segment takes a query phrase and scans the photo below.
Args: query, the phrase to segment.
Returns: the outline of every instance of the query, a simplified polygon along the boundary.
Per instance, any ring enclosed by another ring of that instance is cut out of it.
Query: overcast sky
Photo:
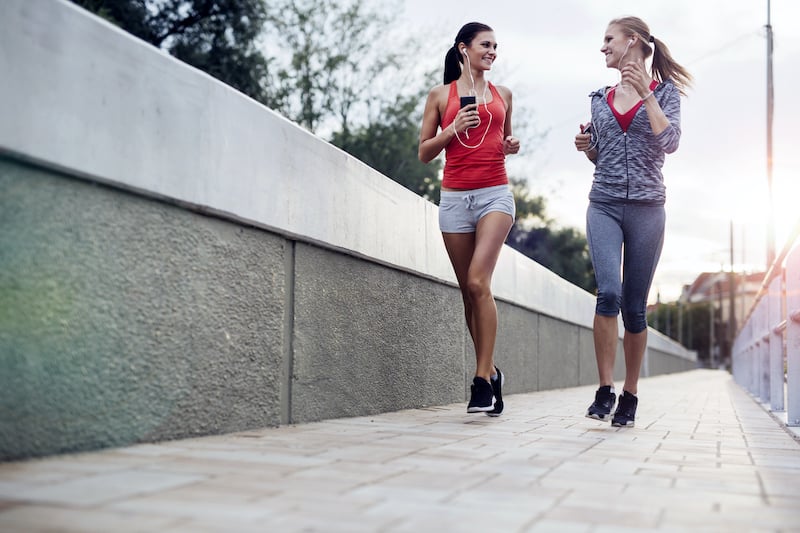
[[[507,160],[511,175],[528,179],[531,190],[548,198],[548,214],[563,225],[584,229],[584,217],[593,166],[572,145],[579,124],[589,119],[589,91],[618,82],[618,71],[605,68],[604,57],[599,51],[609,19],[633,14],[645,19],[654,35],[667,44],[674,58],[691,72],[695,79],[694,87],[682,102],[682,136],[680,149],[667,157],[664,172],[667,189],[667,236],[649,302],[653,303],[659,291],[663,302],[678,298],[682,285],[691,283],[700,272],[730,268],[730,226],[733,221],[734,263],[737,270],[765,269],[767,218],[769,203],[766,155],[766,46],[767,0],[678,0],[662,1],[620,0],[610,3],[587,0],[534,0],[490,3],[476,0],[405,0],[404,19],[412,33],[426,35],[418,50],[409,50],[426,67],[443,66],[444,52],[465,22],[478,21],[493,26],[498,44],[498,59],[488,76],[491,82],[508,86],[514,92],[515,120],[531,121],[534,130],[548,131],[543,143],[522,137],[523,151]],[[789,135],[800,126],[800,99],[795,95],[800,84],[800,3],[795,0],[772,0],[771,11],[774,36],[774,98],[773,195],[777,252],[781,249],[800,216],[800,184],[797,135]]]

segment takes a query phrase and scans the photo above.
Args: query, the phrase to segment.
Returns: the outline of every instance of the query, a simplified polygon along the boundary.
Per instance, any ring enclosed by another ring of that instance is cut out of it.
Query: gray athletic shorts
[[[507,184],[478,189],[457,191],[441,191],[439,207],[439,221],[440,231],[444,233],[472,233],[476,231],[478,221],[487,214],[491,212],[500,212],[505,213],[515,219],[515,204],[513,194]]]

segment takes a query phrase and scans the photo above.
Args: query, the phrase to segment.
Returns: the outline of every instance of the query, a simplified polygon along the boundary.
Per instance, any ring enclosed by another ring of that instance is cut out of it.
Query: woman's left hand
[[[644,97],[650,92],[649,85],[649,77],[646,73],[643,62],[635,62],[633,61],[626,64],[621,70],[621,85],[628,85],[634,88],[640,97]]]
[[[511,136],[507,136],[503,142],[503,153],[506,155],[519,153],[520,145],[519,139],[515,137]]]

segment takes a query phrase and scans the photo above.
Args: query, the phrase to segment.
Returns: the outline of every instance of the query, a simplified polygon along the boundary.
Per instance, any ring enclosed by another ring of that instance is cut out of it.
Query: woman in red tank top
[[[493,30],[487,25],[474,22],[462,27],[445,58],[444,84],[433,88],[427,98],[420,135],[419,159],[427,164],[445,150],[446,157],[439,210],[439,223],[445,245],[461,290],[467,324],[476,351],[476,367],[467,412],[485,412],[491,416],[499,416],[503,410],[502,391],[503,375],[494,363],[494,348],[497,329],[497,310],[491,290],[491,280],[498,257],[515,217],[514,198],[509,188],[504,156],[519,152],[519,141],[513,136],[511,125],[512,97],[510,89],[490,84],[484,75],[495,61],[497,45]],[[462,97],[472,97],[472,103],[462,101]]]

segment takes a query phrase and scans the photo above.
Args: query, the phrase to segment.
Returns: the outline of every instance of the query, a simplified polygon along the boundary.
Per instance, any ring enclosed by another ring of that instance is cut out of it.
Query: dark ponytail
[[[459,78],[461,71],[460,61],[461,61],[456,45],[453,45],[448,51],[445,57],[444,74],[444,84],[446,85]]]
[[[459,31],[455,39],[453,46],[447,51],[445,59],[444,78],[444,84],[446,85],[459,78],[461,74],[461,63],[463,63],[463,59],[458,47],[460,43],[469,46],[477,33],[485,31],[494,31],[488,25],[476,22],[471,22],[464,25]]]

